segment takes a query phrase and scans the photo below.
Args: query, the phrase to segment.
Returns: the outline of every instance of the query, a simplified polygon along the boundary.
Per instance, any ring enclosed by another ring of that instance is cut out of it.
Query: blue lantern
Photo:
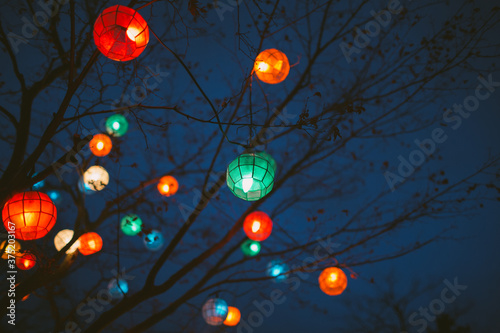
[[[108,286],[108,290],[113,298],[116,299],[121,299],[124,295],[124,294],[128,293],[129,288],[128,287],[128,283],[123,279],[118,279],[114,278],[109,282]]]
[[[153,251],[158,251],[164,244],[164,239],[162,235],[159,231],[155,230],[153,230],[145,236],[144,241],[145,246],[148,250]]]
[[[228,308],[227,303],[222,299],[214,298],[210,299],[203,305],[202,312],[203,317],[207,324],[214,326],[218,326],[222,324],[226,318],[228,313]]]
[[[267,266],[267,275],[271,277],[275,277],[275,281],[278,282],[285,280],[288,278],[288,273],[290,269],[289,269],[288,265],[280,260],[274,260],[270,262],[269,262]]]
[[[95,191],[94,191],[90,188],[88,184],[83,181],[83,178],[80,178],[79,182],[78,180],[78,187],[80,191],[81,192],[87,195],[90,195],[95,193]]]
[[[45,193],[49,196],[49,197],[56,205],[61,203],[62,199],[61,193],[55,190],[50,190]]]

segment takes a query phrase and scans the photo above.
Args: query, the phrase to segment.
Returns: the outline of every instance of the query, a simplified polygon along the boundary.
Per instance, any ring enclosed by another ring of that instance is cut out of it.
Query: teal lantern
[[[249,201],[255,201],[260,199],[269,193],[272,189],[274,184],[275,170],[267,159],[257,153],[247,153],[241,155],[229,164],[227,171],[227,184],[230,190],[239,198]]]
[[[274,277],[276,282],[280,282],[287,279],[289,274],[289,270],[290,270],[287,264],[278,259],[279,260],[274,260],[268,263],[267,270],[267,275],[271,277]]]
[[[109,282],[108,286],[108,290],[113,299],[121,299],[127,293],[129,289],[128,284],[124,279],[118,279],[114,278]]]
[[[133,214],[127,214],[126,216],[122,218],[121,223],[121,229],[123,233],[129,236],[134,236],[141,232],[142,228],[142,221],[137,215]]]
[[[124,135],[127,131],[128,129],[128,122],[124,116],[120,114],[116,114],[106,119],[105,127],[106,126],[107,133],[115,137],[120,137]]]
[[[260,251],[261,250],[261,246],[259,242],[258,241],[254,241],[250,239],[248,239],[242,243],[241,248],[242,252],[247,256],[253,256],[257,255]]]
[[[270,154],[265,151],[261,151],[256,153],[264,158],[271,164],[272,167],[276,172],[277,164],[275,160]]]

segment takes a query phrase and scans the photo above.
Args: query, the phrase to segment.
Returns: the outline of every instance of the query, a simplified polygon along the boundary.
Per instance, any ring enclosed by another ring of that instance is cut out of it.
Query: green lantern
[[[275,160],[270,154],[265,151],[260,151],[255,153],[261,156],[267,160],[271,165],[275,172],[276,172],[277,164]]]
[[[123,233],[129,236],[134,236],[141,232],[142,228],[142,221],[137,215],[133,214],[127,214],[126,216],[122,218],[121,223],[121,229]]]
[[[258,241],[254,241],[250,239],[248,239],[242,243],[241,248],[242,252],[247,256],[253,256],[257,255],[260,251],[261,249],[261,245]]]
[[[124,135],[127,131],[129,126],[127,121],[125,117],[119,114],[116,114],[106,119],[106,129],[108,133],[109,134],[116,137],[120,137]]]
[[[256,153],[247,153],[241,155],[229,164],[227,171],[227,185],[234,195],[244,200],[251,201],[255,201],[260,199],[266,195],[272,190],[274,183],[275,171],[267,159]]]

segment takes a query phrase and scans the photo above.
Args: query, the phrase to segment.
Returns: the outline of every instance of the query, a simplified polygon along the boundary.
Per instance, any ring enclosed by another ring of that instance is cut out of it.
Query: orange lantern
[[[282,82],[286,78],[289,73],[290,67],[287,56],[282,52],[276,49],[268,49],[261,52],[257,57],[254,64],[254,70],[258,78],[262,81],[269,84],[276,84]]]
[[[96,253],[102,249],[103,243],[102,239],[97,233],[93,232],[82,234],[79,239],[80,243],[79,250],[83,255],[89,255],[95,253]]]
[[[143,52],[149,41],[149,29],[147,23],[141,15],[134,9],[119,5],[115,5],[104,10],[97,19],[94,25],[94,32],[93,30],[94,41],[98,49],[107,57],[113,60],[120,61],[128,61],[137,57]]]
[[[226,318],[223,324],[227,326],[235,326],[239,323],[241,316],[241,314],[238,308],[234,307],[228,306],[228,313]]]
[[[326,294],[331,296],[340,295],[346,289],[347,285],[347,277],[344,272],[340,269],[336,267],[329,267],[322,271],[319,277],[319,285],[321,290]]]
[[[2,212],[2,219],[6,230],[11,231],[15,226],[15,236],[17,239],[28,240],[38,239],[45,236],[52,228],[56,224],[57,214],[56,206],[46,194],[35,191],[26,192],[15,194],[11,199],[6,202]]]
[[[172,176],[167,175],[161,178],[157,186],[158,190],[159,191],[161,195],[168,196],[166,197],[173,195],[177,192],[179,186],[177,180]]]
[[[262,241],[268,238],[272,231],[272,226],[273,224],[271,219],[266,213],[259,211],[255,211],[247,216],[244,221],[243,226],[244,231],[249,239],[256,241]]]
[[[89,144],[89,146],[92,153],[96,156],[100,157],[108,155],[110,153],[112,146],[112,142],[108,135],[102,134],[95,134]]]
[[[26,252],[20,256],[16,258],[16,265],[19,269],[24,270],[28,270],[34,267],[36,263],[36,257],[32,254],[28,252]]]

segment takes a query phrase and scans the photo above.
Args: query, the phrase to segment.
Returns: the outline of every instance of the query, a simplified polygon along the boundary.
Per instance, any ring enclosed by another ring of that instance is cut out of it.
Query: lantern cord
[[[254,75],[250,76],[249,96],[249,109],[250,117],[249,136],[249,145],[252,141],[253,131],[253,120],[252,101],[252,88],[253,76]]]
[[[248,149],[248,146],[232,141],[227,137],[226,133],[223,128],[217,111],[213,104],[209,98],[203,90],[187,66],[178,55],[165,44],[156,34],[150,27],[150,31],[164,48],[166,49],[176,58],[186,71],[198,89],[205,99],[209,104],[212,109],[217,120],[218,126],[224,137],[229,143],[238,145]]]

